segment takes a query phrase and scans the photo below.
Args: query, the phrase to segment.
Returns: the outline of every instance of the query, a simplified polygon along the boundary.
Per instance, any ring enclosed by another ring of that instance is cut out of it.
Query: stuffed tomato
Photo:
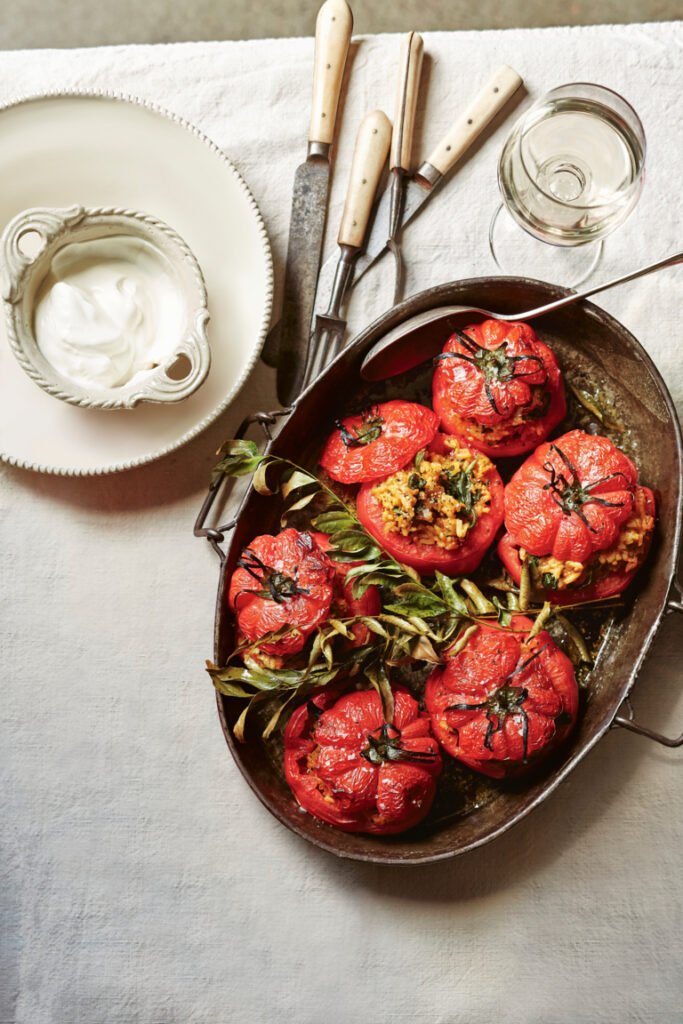
[[[250,643],[257,643],[272,633],[280,633],[277,638],[260,644],[260,653],[270,656],[287,656],[301,651],[309,635],[328,618],[334,595],[335,568],[329,558],[308,532],[286,529],[275,536],[263,535],[255,538],[241,554],[230,582],[228,597],[229,605],[236,616],[238,633]]]
[[[463,437],[481,451],[493,457],[513,456],[532,451],[564,418],[566,407],[562,375],[554,353],[527,324],[488,320],[452,334],[439,357],[433,379],[433,407],[439,418],[442,431]]]
[[[533,589],[555,603],[564,604],[603,599],[619,594],[626,588],[647,556],[654,529],[656,510],[653,492],[637,483],[637,469],[628,457],[607,438],[573,430],[553,442],[541,445],[513,476],[505,491],[505,533],[498,546],[498,553],[506,569],[516,583],[521,581],[524,562],[528,565],[529,580]]]
[[[575,725],[579,704],[579,694],[572,663],[545,631],[530,639],[531,620],[522,616],[514,616],[509,628],[481,624],[460,652],[432,672],[426,683],[425,704],[431,716],[433,734],[444,749],[455,758],[480,773],[496,778],[520,774],[556,748],[568,735]]]
[[[293,712],[284,732],[284,769],[287,782],[301,807],[314,816],[345,831],[381,834],[399,833],[416,825],[424,818],[432,805],[442,764],[438,745],[431,734],[429,718],[406,690],[393,688],[395,708],[393,725],[385,725],[380,697],[375,690],[356,691],[340,696],[333,691],[323,691]]]
[[[503,483],[493,463],[485,456],[460,439],[439,434],[429,448],[421,453],[406,467],[375,483],[364,484],[357,495],[357,512],[362,525],[395,559],[425,575],[438,570],[448,575],[466,574],[475,570],[493,541],[503,521]]]
[[[399,400],[394,400],[371,407],[361,414],[338,421],[334,430],[327,440],[319,462],[333,480],[346,484],[354,484],[379,479],[402,468],[423,448],[431,442],[438,428],[438,417],[434,411],[417,403]]]

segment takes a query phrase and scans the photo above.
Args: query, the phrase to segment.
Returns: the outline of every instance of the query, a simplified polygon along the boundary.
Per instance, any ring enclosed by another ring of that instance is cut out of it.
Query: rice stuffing
[[[465,447],[456,437],[448,437],[445,442],[450,451],[443,455],[428,451],[418,456],[410,466],[391,475],[374,487],[372,493],[381,507],[384,526],[388,533],[397,533],[418,543],[452,550],[462,545],[479,518],[489,512],[491,495],[486,479],[493,466],[492,462],[484,455]]]

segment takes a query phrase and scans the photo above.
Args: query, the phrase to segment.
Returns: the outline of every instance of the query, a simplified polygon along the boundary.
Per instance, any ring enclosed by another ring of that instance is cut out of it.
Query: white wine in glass
[[[638,200],[644,180],[645,135],[637,114],[620,95],[604,87],[583,82],[554,89],[533,105],[515,126],[503,149],[498,170],[499,184],[505,207],[515,222],[536,239],[554,246],[577,247],[603,238],[625,220]],[[491,230],[492,251],[499,265],[511,262],[503,250],[519,253],[512,227],[504,231],[496,214]],[[596,246],[592,260],[587,258],[574,265],[592,271],[600,253]]]

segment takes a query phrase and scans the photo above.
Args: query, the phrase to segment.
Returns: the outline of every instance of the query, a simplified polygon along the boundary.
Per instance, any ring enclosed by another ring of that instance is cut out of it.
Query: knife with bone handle
[[[284,288],[283,307],[277,344],[277,388],[279,399],[288,406],[300,392],[314,308],[314,303],[324,235],[330,178],[330,150],[333,139],[338,104],[353,24],[353,17],[346,0],[326,0],[319,11],[316,24],[313,89],[307,157],[295,172]],[[274,340],[269,338],[269,347],[274,347]]]

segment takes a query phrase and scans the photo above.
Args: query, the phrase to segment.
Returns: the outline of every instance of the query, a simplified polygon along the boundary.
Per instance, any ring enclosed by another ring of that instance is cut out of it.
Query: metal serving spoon
[[[418,314],[408,319],[389,332],[369,350],[361,366],[361,375],[365,380],[375,381],[385,379],[407,371],[438,354],[442,349],[448,334],[458,327],[467,327],[474,315],[507,322],[527,321],[564,308],[592,295],[667,267],[683,262],[683,252],[679,252],[668,257],[623,276],[564,297],[528,311],[511,314],[502,314],[474,307],[456,306],[444,306]]]

